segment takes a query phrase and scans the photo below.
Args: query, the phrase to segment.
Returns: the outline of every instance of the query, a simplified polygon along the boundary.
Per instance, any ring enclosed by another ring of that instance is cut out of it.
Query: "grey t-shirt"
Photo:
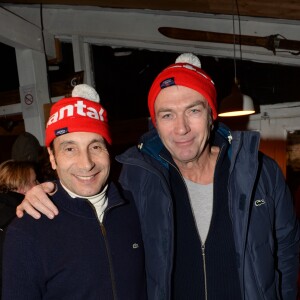
[[[195,183],[185,178],[185,180],[188,190],[191,203],[199,234],[200,234],[201,239],[203,245],[206,240],[208,233],[212,216],[213,206],[213,183],[205,185]]]

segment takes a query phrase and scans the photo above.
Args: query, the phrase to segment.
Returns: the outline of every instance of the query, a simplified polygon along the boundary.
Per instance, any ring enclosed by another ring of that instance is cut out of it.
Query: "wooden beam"
[[[239,35],[207,31],[195,30],[172,27],[159,27],[158,31],[165,36],[173,39],[206,42],[216,43],[235,44],[233,43],[250,46],[261,47],[270,50],[275,54],[277,49],[293,51],[300,52],[300,41],[286,39],[282,38],[278,35],[272,35],[263,37],[259,36]]]
[[[174,11],[194,12],[203,13],[232,15],[232,0],[196,0],[154,0],[150,1],[128,0],[73,0],[43,0],[42,4],[54,5],[93,6],[105,8],[138,9]],[[239,0],[239,14],[242,16],[263,17],[281,19],[300,20],[300,6],[298,0],[249,0]],[[10,0],[9,3],[20,4],[40,4],[41,0]],[[235,14],[237,14],[235,9]]]
[[[44,53],[45,52],[48,58],[56,58],[57,54],[57,49],[54,36],[45,30],[42,32],[41,28],[34,24],[7,10],[0,8],[0,42],[6,44],[15,48],[29,49]],[[45,41],[45,45],[43,44]]]

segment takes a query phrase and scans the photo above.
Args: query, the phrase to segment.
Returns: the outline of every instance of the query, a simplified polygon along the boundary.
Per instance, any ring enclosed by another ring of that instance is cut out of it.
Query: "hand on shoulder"
[[[45,182],[30,189],[25,195],[25,197],[21,204],[17,207],[16,212],[17,217],[22,218],[25,212],[31,216],[36,219],[40,218],[42,214],[46,215],[49,219],[53,219],[58,213],[58,209],[56,207],[49,198],[47,194],[51,195],[55,193],[57,188],[56,184],[52,182]]]

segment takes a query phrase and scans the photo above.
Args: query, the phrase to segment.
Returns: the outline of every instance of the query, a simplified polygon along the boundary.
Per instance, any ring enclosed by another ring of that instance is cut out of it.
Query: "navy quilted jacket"
[[[220,126],[215,135],[218,146],[222,149],[229,148],[228,153],[231,163],[228,186],[229,211],[232,221],[236,251],[238,255],[238,271],[242,294],[242,300],[271,300],[280,299],[289,300],[296,299],[299,249],[299,226],[294,211],[291,196],[281,171],[275,161],[259,152],[259,132],[236,132],[230,133],[227,128]],[[173,212],[168,169],[168,161],[159,155],[163,146],[155,130],[151,130],[143,137],[138,147],[133,147],[116,159],[123,164],[120,180],[123,188],[132,195],[136,203],[140,217],[146,257],[146,265],[149,299],[158,299],[165,300],[170,299],[171,291],[171,278],[173,262],[173,236],[174,232],[173,223]],[[229,142],[231,147],[221,147]]]

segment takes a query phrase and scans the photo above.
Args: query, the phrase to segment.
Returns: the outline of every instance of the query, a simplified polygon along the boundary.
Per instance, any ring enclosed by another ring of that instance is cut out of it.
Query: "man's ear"
[[[53,170],[56,170],[56,162],[54,154],[50,147],[47,147],[47,150],[49,155],[49,159]]]

